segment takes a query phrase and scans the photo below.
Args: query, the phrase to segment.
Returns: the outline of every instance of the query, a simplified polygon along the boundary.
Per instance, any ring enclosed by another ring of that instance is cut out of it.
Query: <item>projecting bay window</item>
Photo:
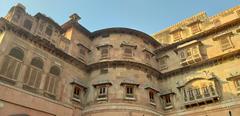
[[[77,44],[79,48],[79,52],[78,56],[79,54],[78,58],[83,61],[85,62],[89,52],[90,52],[90,49],[89,49],[85,46],[83,44],[79,43],[80,44]]]
[[[100,60],[107,59],[109,59],[111,55],[110,56],[110,51],[113,46],[108,44],[104,44],[104,45],[97,46],[97,48],[100,52],[100,56],[101,56]]]
[[[70,84],[72,84],[72,88],[73,86],[72,91],[72,100],[75,102],[79,102],[77,103],[82,102],[82,100],[86,91],[87,87],[81,83],[81,82],[77,80],[73,80]]]
[[[218,41],[220,47],[222,51],[228,50],[234,47],[232,42],[231,39],[233,33],[231,32],[226,32],[228,33],[224,33],[213,38],[214,41]]]
[[[28,90],[32,92],[36,92],[36,89],[38,89],[40,85],[42,79],[43,67],[44,63],[42,59],[38,57],[36,57],[32,59],[30,66],[28,66],[25,74],[24,81],[24,89]]]
[[[218,95],[214,84],[212,83],[214,82],[210,82],[204,81],[207,83],[197,83],[196,81],[197,86],[184,87],[180,89],[183,93],[182,92],[184,103],[187,109],[188,108],[194,106],[198,106],[206,104],[215,102],[219,100],[219,96]],[[191,83],[191,85],[196,85],[192,83]]]
[[[108,91],[109,87],[113,84],[111,82],[107,80],[102,80],[104,81],[100,81],[98,82],[93,84],[93,85],[96,89],[96,100],[99,101],[104,101],[108,100],[108,96],[109,98],[108,93]]]
[[[134,52],[137,47],[137,46],[134,45],[130,45],[125,43],[121,43],[120,47],[122,47],[123,51],[123,57],[126,58],[132,58],[134,56]]]
[[[192,41],[188,43],[178,46],[178,54],[180,58],[180,64],[185,65],[183,66],[195,63],[203,60],[203,58],[201,54],[200,47],[201,47],[201,43],[198,41],[194,41],[196,40]]]
[[[49,73],[48,73],[45,81],[44,90],[46,96],[48,97],[55,98],[56,90],[58,83],[58,82],[60,79],[60,68],[57,66],[52,66],[50,69]]]
[[[0,73],[0,77],[1,77],[5,80],[11,82],[15,82],[19,75],[20,71],[21,68],[23,64],[24,52],[23,50],[17,47],[13,48],[12,48],[7,56],[6,55],[3,63],[1,67]]]

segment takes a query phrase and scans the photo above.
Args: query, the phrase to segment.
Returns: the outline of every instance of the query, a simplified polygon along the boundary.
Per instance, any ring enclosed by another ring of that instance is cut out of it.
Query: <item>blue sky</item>
[[[206,11],[209,16],[213,15],[217,13],[235,6],[239,5],[240,0],[0,0],[0,17],[5,16],[7,12],[11,7],[17,3],[23,3],[26,7],[28,12],[32,15],[36,14],[37,12],[41,12],[52,18],[61,25],[62,24],[67,21],[70,14],[75,13],[79,14],[82,18],[79,23],[81,24],[92,32],[100,29],[112,27],[124,27],[136,29],[144,32],[150,34],[157,32],[184,19],[198,13],[202,11]]]

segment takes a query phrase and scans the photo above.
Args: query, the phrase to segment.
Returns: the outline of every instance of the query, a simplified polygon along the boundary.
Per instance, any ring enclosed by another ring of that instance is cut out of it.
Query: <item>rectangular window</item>
[[[192,34],[193,34],[197,33],[201,31],[199,25],[199,23],[195,23],[191,25],[190,26],[191,30]]]
[[[74,86],[74,89],[73,98],[80,99],[81,88],[78,86]]]
[[[180,34],[183,32],[179,31],[177,31],[172,34],[173,38],[173,41],[176,42],[182,39],[182,35]]]
[[[26,28],[27,30],[31,30],[32,26],[32,21],[31,21],[27,19],[24,21],[24,26],[23,24],[24,28]]]
[[[107,98],[107,87],[105,86],[99,86],[98,89],[98,98],[101,98],[99,99],[103,98]]]
[[[134,87],[132,86],[126,86],[126,97],[131,98],[135,97],[134,96]]]
[[[149,96],[150,102],[154,103],[155,102],[154,97],[154,92],[150,91],[149,94]]]
[[[165,97],[165,101],[168,105],[169,103],[170,105],[171,101],[170,95],[166,95]]]
[[[79,57],[81,60],[85,60],[86,56],[86,49],[84,47],[80,46],[79,47]]]
[[[158,60],[160,68],[160,70],[166,69],[168,66],[167,65],[167,61],[166,63],[167,58],[165,57],[163,57]]]
[[[237,91],[240,91],[240,79],[235,79],[237,80],[234,80],[235,85],[237,89]]]
[[[227,50],[234,47],[233,46],[232,44],[229,36],[226,36],[219,38],[219,42],[222,50],[223,51]]]
[[[131,47],[125,47],[124,50],[124,56],[131,57],[133,56],[133,51]]]
[[[101,57],[104,58],[108,58],[109,56],[109,50],[107,46],[106,48],[102,48],[101,51]]]

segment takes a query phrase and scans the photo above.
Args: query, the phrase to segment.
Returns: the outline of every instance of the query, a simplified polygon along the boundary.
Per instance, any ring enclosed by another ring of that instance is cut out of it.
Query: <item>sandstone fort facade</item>
[[[23,5],[19,4],[10,9],[6,16],[0,19],[0,115],[3,116],[240,116],[240,5],[222,12],[214,16],[207,16],[205,11],[184,20],[161,31],[156,33],[152,36],[137,30],[126,28],[110,28],[99,30],[94,32],[90,32],[79,23],[80,17],[76,14],[72,14],[67,22],[62,25],[60,25],[46,15],[39,13],[33,16],[26,12],[26,8]]]

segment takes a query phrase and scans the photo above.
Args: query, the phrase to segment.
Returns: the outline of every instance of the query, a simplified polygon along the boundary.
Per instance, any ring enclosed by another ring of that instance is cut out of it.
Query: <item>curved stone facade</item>
[[[238,40],[240,37],[240,10],[239,6],[233,8],[225,11],[215,16],[208,17],[205,13],[200,13],[166,29],[159,32],[152,36],[136,30],[127,28],[109,28],[91,32],[78,23],[80,17],[76,14],[71,15],[69,20],[60,27],[55,21],[43,14],[38,13],[34,16],[29,15],[23,5],[19,4],[12,7],[6,16],[0,20],[0,114],[4,116],[28,116],[32,115],[37,116],[143,116],[202,116],[204,115],[213,116],[217,115],[222,116],[228,115],[233,116],[240,114],[240,75],[240,49]]]

